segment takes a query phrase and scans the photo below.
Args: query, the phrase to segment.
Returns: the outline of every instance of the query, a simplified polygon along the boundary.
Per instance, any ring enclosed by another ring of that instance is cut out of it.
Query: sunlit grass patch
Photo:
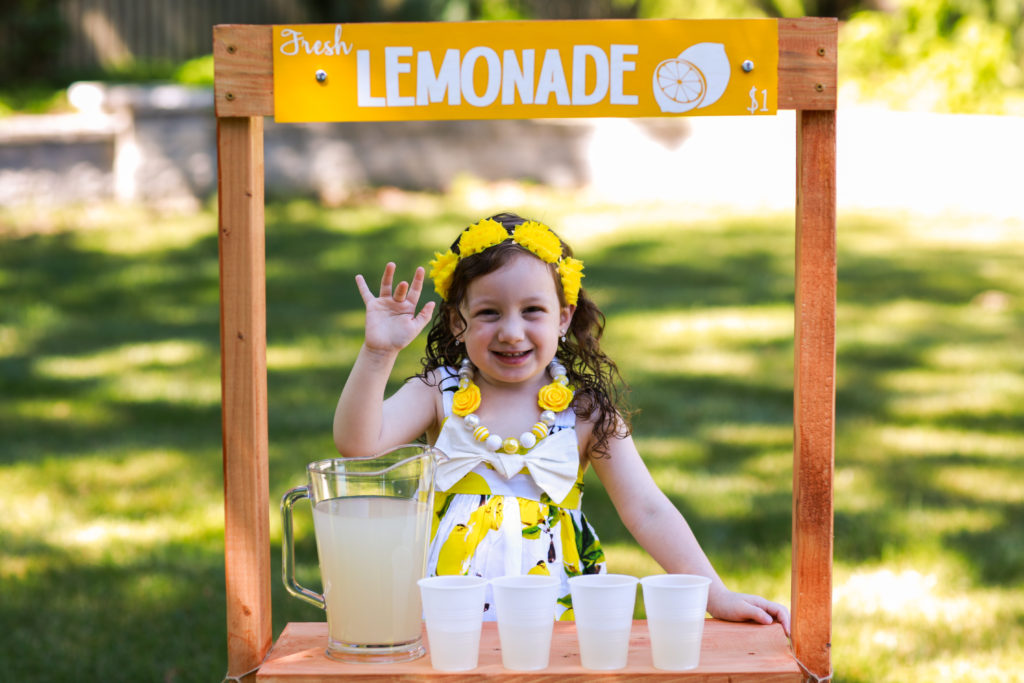
[[[992,354],[991,363],[986,367],[966,366],[950,367],[949,364],[923,359],[923,367],[904,370],[894,370],[883,377],[883,386],[887,391],[911,397],[918,394],[923,399],[949,401],[959,394],[964,401],[989,401],[991,405],[983,406],[983,410],[1000,407],[994,400],[1003,397],[1009,400],[1024,396],[1024,377],[1009,369],[1000,369],[996,366],[1000,359],[999,354]],[[931,412],[927,403],[922,405],[921,414],[928,416]]]
[[[5,466],[3,481],[0,485],[6,500],[22,499],[34,500],[39,507],[13,510],[2,522],[14,530],[26,525],[48,526],[49,520],[41,506],[53,504],[55,512],[86,520],[96,514],[137,519],[163,514],[178,515],[192,510],[196,503],[203,504],[216,500],[219,494],[218,482],[211,480],[209,468],[204,472],[193,465],[194,454],[179,451],[156,450],[148,452],[132,451],[101,455],[84,453],[73,459],[47,458],[30,465],[23,463]],[[41,490],[41,496],[26,493]]]
[[[6,416],[13,420],[31,420],[41,423],[55,423],[72,419],[78,425],[100,426],[111,423],[117,419],[117,412],[108,405],[101,404],[91,400],[80,399],[76,400],[66,400],[47,398],[27,399],[6,405],[0,406],[0,416]]]
[[[32,464],[22,463],[0,467],[0,499],[4,500],[7,512],[0,520],[0,536],[6,540],[0,550],[0,576],[6,581],[29,581],[33,575],[68,571],[69,567],[96,565],[123,565],[144,561],[151,562],[166,554],[168,545],[179,545],[209,550],[218,548],[223,531],[223,504],[219,497],[219,485],[193,467],[189,453],[157,451],[85,456],[70,460],[49,458]]]
[[[1009,463],[1003,467],[983,466],[962,466],[954,468],[946,468],[936,473],[934,484],[940,490],[964,499],[983,503],[995,503],[1012,504],[1024,501],[1024,477],[1020,476],[1020,466],[1015,463]]]
[[[57,379],[103,378],[130,369],[138,369],[176,367],[187,365],[203,358],[208,352],[205,346],[197,342],[188,340],[166,340],[152,343],[135,343],[90,354],[72,356],[68,355],[44,356],[36,361],[36,370],[40,375]]]
[[[677,310],[668,313],[644,312],[621,315],[616,318],[623,330],[615,333],[631,341],[645,340],[648,345],[655,349],[665,350],[685,348],[708,343],[718,343],[729,346],[747,347],[753,344],[776,341],[791,338],[793,331],[793,316],[791,307],[724,308],[689,310],[684,312]]]
[[[966,430],[953,427],[934,426],[926,425],[914,426],[883,426],[872,433],[877,436],[878,450],[874,459],[897,457],[945,457],[950,455],[990,457],[1018,459],[1024,451],[1024,434],[993,434],[978,430]],[[860,449],[859,456],[871,459],[871,454]]]
[[[875,472],[869,467],[849,465],[842,462],[837,464],[834,475],[833,490],[836,510],[842,512],[871,514],[884,507],[887,502],[887,495],[884,487],[878,485]]]
[[[733,308],[659,312],[640,312],[620,315],[615,318],[617,325],[609,332],[608,347],[610,352],[625,359],[621,365],[631,373],[640,372],[663,376],[721,377],[780,386],[791,386],[791,367],[792,309],[759,307],[745,309]]]
[[[608,571],[614,573],[620,573],[640,577],[655,574],[665,573],[656,562],[645,552],[634,544],[613,543],[609,544],[601,543],[608,559]]]
[[[645,460],[649,463],[664,461],[680,466],[690,462],[697,462],[706,456],[707,452],[706,445],[695,439],[646,437],[638,433],[634,438],[639,451]]]
[[[1019,593],[1009,596],[1002,591],[972,589],[956,571],[956,565],[933,564],[928,571],[907,567],[882,568],[876,567],[837,571],[834,598],[835,619],[833,648],[839,678],[845,680],[901,681],[908,679],[954,681],[1005,680],[1006,672],[1018,666],[1024,653],[1019,640],[1008,636],[1008,632],[1020,628],[1020,616],[1024,611],[1024,602]],[[992,677],[996,671],[1002,671],[999,678]]]
[[[711,519],[743,518],[756,511],[757,495],[776,492],[775,484],[753,474],[727,474],[702,472],[694,473],[685,473],[676,468],[656,466],[651,468],[651,473],[664,493],[685,501],[701,512],[702,516]]]
[[[791,425],[783,425],[759,423],[723,423],[709,426],[701,431],[707,438],[720,442],[740,446],[751,446],[762,448],[784,445],[791,446],[793,434]]]

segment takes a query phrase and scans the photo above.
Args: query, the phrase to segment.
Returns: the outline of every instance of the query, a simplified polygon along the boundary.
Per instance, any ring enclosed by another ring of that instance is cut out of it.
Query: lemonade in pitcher
[[[281,500],[282,523],[283,580],[288,593],[326,611],[328,632],[326,656],[342,661],[359,662],[405,662],[424,656],[420,594],[417,581],[425,575],[428,543],[432,525],[434,464],[445,454],[425,444],[406,444],[371,457],[327,459],[311,463],[306,467],[308,484],[290,489]],[[303,498],[311,502],[320,568],[322,595],[296,582],[293,506]]]
[[[425,504],[419,501],[388,497],[363,496],[325,500],[312,509],[331,642],[353,646],[385,646],[413,642],[421,637],[421,605],[417,580],[424,576],[428,525],[423,522],[429,512]]]

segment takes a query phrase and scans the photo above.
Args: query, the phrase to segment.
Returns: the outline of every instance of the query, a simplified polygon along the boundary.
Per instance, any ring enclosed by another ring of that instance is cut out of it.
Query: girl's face
[[[455,329],[456,335],[465,345],[469,357],[484,380],[496,384],[524,383],[542,375],[555,355],[559,338],[569,326],[575,307],[561,305],[550,265],[529,254],[523,253],[514,256],[501,267],[470,282],[460,306],[460,312],[467,322],[466,330]]]

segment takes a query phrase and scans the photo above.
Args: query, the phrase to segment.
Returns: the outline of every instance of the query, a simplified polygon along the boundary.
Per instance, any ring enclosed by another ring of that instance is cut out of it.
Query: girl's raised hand
[[[356,283],[366,307],[366,318],[365,345],[370,349],[381,352],[396,353],[411,343],[429,322],[435,306],[433,301],[428,301],[417,314],[416,310],[425,277],[424,267],[417,268],[411,283],[403,281],[393,286],[394,275],[396,268],[395,262],[388,262],[382,277],[379,296],[374,296],[362,275],[356,275]]]

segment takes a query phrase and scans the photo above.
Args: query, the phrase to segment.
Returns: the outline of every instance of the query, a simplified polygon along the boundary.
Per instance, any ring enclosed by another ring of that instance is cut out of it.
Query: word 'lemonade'
[[[414,641],[421,636],[421,605],[417,580],[424,575],[428,524],[424,521],[429,512],[424,504],[413,500],[373,496],[333,499],[320,502],[314,507],[313,516],[331,641],[351,645],[391,646]]]
[[[546,105],[552,97],[558,105],[592,105],[606,100],[612,105],[637,105],[638,95],[623,93],[623,73],[635,70],[637,64],[630,58],[638,53],[638,45],[612,44],[607,49],[594,45],[576,45],[572,47],[569,75],[564,69],[561,49],[551,48],[538,55],[535,49],[505,50],[500,56],[497,50],[484,46],[472,47],[463,53],[457,49],[447,49],[436,68],[430,51],[414,51],[411,46],[390,46],[383,49],[383,88],[372,82],[372,74],[381,71],[372,67],[370,50],[357,50],[357,98],[359,107],[411,107],[446,101],[450,105],[457,105],[464,101],[471,106],[486,107],[499,101],[503,105],[524,104]],[[536,66],[539,62],[540,67],[535,79]]]

